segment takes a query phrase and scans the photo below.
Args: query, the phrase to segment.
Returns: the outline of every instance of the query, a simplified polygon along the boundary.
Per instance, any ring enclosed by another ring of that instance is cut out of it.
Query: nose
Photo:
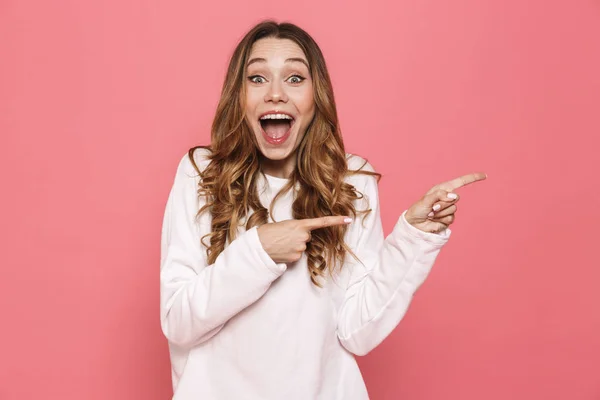
[[[266,94],[265,95],[265,102],[287,102],[288,98],[284,88],[282,84],[274,80],[269,86]]]

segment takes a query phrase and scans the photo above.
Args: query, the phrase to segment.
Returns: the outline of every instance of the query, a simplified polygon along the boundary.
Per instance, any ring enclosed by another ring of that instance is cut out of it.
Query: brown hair
[[[213,264],[220,253],[224,250],[227,240],[231,241],[235,239],[240,220],[249,214],[249,208],[254,211],[246,221],[246,230],[267,223],[274,203],[279,197],[299,184],[299,188],[292,206],[293,218],[298,219],[335,215],[357,216],[353,201],[364,196],[353,186],[343,181],[346,175],[359,173],[376,176],[378,183],[382,174],[360,170],[348,170],[345,150],[339,127],[332,86],[323,55],[315,41],[302,29],[291,23],[278,23],[268,20],[258,24],[247,33],[236,47],[230,61],[211,130],[211,144],[207,146],[197,146],[189,149],[189,156],[195,169],[201,177],[198,191],[199,195],[206,196],[207,201],[197,214],[209,209],[212,216],[211,232],[201,238],[203,244],[206,237],[210,237],[210,244],[207,248],[208,264]],[[304,52],[308,61],[313,84],[315,106],[315,115],[297,149],[296,167],[288,182],[275,197],[268,211],[260,202],[257,183],[261,171],[259,163],[259,152],[255,137],[245,119],[245,67],[253,44],[261,38],[276,38],[293,40]],[[346,251],[357,257],[343,240],[347,226],[341,225],[314,230],[306,249],[308,264],[312,282],[321,287],[316,278],[324,275],[325,271],[333,272],[336,259],[342,266]],[[202,172],[194,161],[193,152],[199,148],[210,149],[207,159],[211,160]],[[359,212],[369,213],[370,209]]]

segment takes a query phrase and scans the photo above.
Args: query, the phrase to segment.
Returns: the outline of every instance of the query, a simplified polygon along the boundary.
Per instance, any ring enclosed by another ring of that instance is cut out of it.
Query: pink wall
[[[167,344],[160,331],[158,303],[159,234],[164,204],[179,159],[192,144],[206,143],[228,56],[237,40],[255,21],[271,16],[296,23],[308,30],[322,46],[332,73],[347,149],[367,157],[384,176],[380,186],[386,234],[403,210],[435,184],[471,171],[487,171],[489,180],[462,189],[453,238],[400,326],[380,347],[359,361],[373,399],[600,399],[600,265],[597,255],[600,221],[600,188],[598,155],[600,128],[600,3],[596,1],[370,1],[363,4],[315,0],[299,2],[254,1],[220,2],[63,1],[5,0],[0,3],[0,111],[2,200],[3,204],[0,359],[0,399],[167,399],[171,393]]]

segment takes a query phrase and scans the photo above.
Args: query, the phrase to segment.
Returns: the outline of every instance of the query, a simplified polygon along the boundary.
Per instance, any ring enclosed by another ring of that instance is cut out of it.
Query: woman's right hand
[[[299,260],[306,249],[306,243],[311,240],[311,231],[317,229],[330,226],[347,224],[352,222],[351,217],[341,216],[327,216],[323,217],[296,220],[292,219],[273,223],[267,223],[258,227],[258,233],[260,241],[264,249],[275,263],[281,263],[294,262]]]

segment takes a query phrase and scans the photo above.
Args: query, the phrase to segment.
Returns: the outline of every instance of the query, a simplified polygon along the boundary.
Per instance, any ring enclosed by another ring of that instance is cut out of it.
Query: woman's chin
[[[290,154],[292,149],[287,146],[274,148],[267,145],[261,146],[261,151],[264,157],[268,159],[273,161],[286,159]]]

